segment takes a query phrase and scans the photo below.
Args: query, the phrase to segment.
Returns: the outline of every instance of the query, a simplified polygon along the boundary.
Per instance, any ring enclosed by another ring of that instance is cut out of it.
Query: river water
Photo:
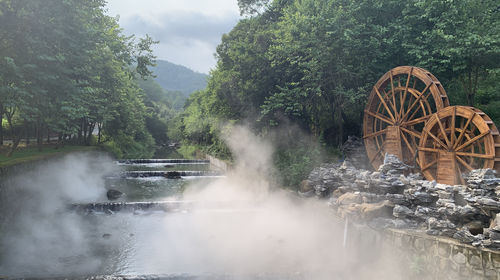
[[[148,177],[132,178],[120,176],[126,171],[206,171],[211,169],[210,164],[167,164],[163,163],[141,164],[128,164],[118,163],[98,153],[72,155],[31,169],[18,176],[3,178],[0,193],[1,226],[0,231],[0,276],[49,278],[53,277],[88,278],[97,275],[161,275],[166,279],[375,279],[379,276],[388,279],[396,272],[379,265],[380,253],[374,254],[375,243],[367,250],[356,248],[345,249],[344,224],[333,219],[325,202],[302,200],[286,192],[271,188],[265,179],[255,173],[230,172],[224,176],[201,176],[170,179],[163,177]],[[99,203],[107,208],[106,192],[112,188],[126,194],[117,201],[132,206],[122,211],[76,211],[73,206]],[[134,202],[156,202],[175,206],[166,208],[134,208]]]

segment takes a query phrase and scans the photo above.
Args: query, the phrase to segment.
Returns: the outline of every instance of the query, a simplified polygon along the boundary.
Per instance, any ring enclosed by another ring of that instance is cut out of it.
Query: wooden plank
[[[401,132],[399,126],[390,126],[386,128],[387,134],[386,132],[385,147],[385,152],[396,156],[401,160],[403,160],[403,156],[401,138]]]
[[[455,153],[441,150],[438,155],[438,161],[436,177],[436,181],[443,184],[454,185],[459,184],[459,180],[457,180],[457,168],[456,166]]]

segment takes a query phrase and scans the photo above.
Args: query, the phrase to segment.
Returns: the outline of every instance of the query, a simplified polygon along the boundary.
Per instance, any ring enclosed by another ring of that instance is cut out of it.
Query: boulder
[[[360,205],[361,214],[362,218],[367,219],[372,219],[378,217],[392,217],[392,214],[394,206],[390,201],[386,200],[378,203],[364,203]]]
[[[463,243],[470,244],[479,240],[466,229],[461,229],[463,230],[460,230],[455,233],[454,233],[453,237]]]
[[[165,173],[165,177],[169,179],[181,179],[181,173],[177,171],[169,171]]]
[[[386,153],[385,155],[383,164],[379,167],[378,171],[384,174],[395,176],[398,176],[409,172],[410,168],[411,167],[407,165],[402,162],[397,156],[390,154]]]
[[[400,205],[395,205],[394,209],[393,210],[393,216],[399,218],[403,218],[410,217],[414,215],[414,211],[413,211],[407,207]]]
[[[115,200],[123,196],[124,194],[123,192],[113,189],[109,189],[106,194],[108,199],[109,200]]]
[[[363,140],[355,136],[348,136],[347,141],[343,143],[341,150],[345,158],[351,162],[353,166],[359,169],[369,169],[371,168],[365,149]]]
[[[338,198],[336,202],[337,204],[341,205],[358,204],[362,203],[362,198],[360,194],[358,193],[345,193]]]

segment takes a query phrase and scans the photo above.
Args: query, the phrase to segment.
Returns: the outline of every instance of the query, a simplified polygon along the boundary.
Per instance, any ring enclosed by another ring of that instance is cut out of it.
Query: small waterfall
[[[121,173],[120,177],[130,178],[147,177],[163,177],[171,179],[180,179],[183,177],[204,177],[223,176],[223,172],[217,171],[127,171],[122,173]]]
[[[209,160],[189,159],[128,159],[124,160],[119,160],[118,163],[121,164],[138,164],[157,163],[164,163],[185,164],[209,164],[210,162]]]

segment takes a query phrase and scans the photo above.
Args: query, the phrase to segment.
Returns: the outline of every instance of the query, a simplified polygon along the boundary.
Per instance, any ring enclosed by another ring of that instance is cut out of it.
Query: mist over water
[[[301,199],[290,193],[276,188],[272,174],[272,144],[254,135],[243,127],[234,127],[226,140],[234,153],[236,164],[225,178],[212,179],[208,181],[194,181],[185,188],[181,200],[198,201],[190,210],[173,213],[117,213],[109,215],[82,215],[66,210],[69,203],[107,201],[104,177],[120,171],[111,159],[93,154],[77,154],[57,160],[4,182],[1,197],[2,206],[0,274],[13,277],[32,276],[38,277],[96,275],[178,274],[201,275],[230,275],[229,279],[259,275],[277,275],[282,277],[274,279],[404,279],[393,255],[382,246],[367,242],[368,244],[350,242],[347,248],[343,247],[344,223],[335,218],[324,201]],[[162,197],[155,200],[167,200],[173,197]]]

